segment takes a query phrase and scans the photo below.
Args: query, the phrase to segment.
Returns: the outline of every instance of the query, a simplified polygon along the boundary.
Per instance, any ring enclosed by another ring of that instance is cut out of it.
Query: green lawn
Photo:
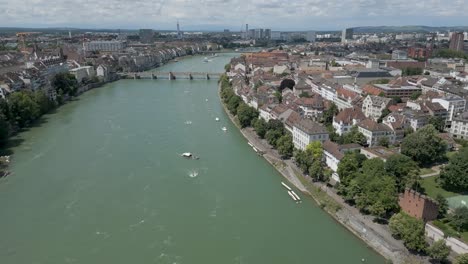
[[[432,224],[442,230],[446,236],[454,237],[466,243],[468,242],[468,231],[463,232],[459,233],[448,224],[440,220],[436,220],[432,222]]]
[[[435,171],[429,168],[421,168],[420,171],[420,175],[424,175],[434,173]]]
[[[432,177],[422,178],[421,180],[421,184],[423,188],[424,188],[427,195],[433,198],[434,198],[439,194],[446,198],[456,196],[460,194],[444,190],[436,181],[438,178],[438,176],[434,176]]]
[[[458,151],[450,151],[446,153],[446,155],[448,159],[452,157],[454,154],[458,153]]]

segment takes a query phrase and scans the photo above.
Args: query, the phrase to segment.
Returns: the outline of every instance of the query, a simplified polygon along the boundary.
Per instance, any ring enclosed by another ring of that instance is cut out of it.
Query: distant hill
[[[375,26],[359,27],[355,27],[354,30],[355,33],[389,33],[412,32],[435,32],[437,31],[441,32],[452,31],[468,31],[468,26],[461,26],[443,27],[439,27],[421,26],[416,25],[412,26]]]

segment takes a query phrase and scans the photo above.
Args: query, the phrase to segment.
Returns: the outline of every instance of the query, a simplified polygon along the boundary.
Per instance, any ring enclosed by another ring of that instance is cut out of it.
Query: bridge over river
[[[172,72],[150,71],[145,72],[129,72],[120,74],[122,78],[129,79],[165,79],[169,80],[186,79],[192,80],[197,79],[208,79],[206,80],[215,79],[219,79],[223,73],[217,72]]]

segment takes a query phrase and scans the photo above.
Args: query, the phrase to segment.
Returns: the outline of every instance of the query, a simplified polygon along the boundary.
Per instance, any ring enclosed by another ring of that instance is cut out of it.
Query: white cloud
[[[340,28],[348,26],[422,24],[445,23],[445,25],[462,25],[467,23],[468,6],[464,0],[430,0],[415,2],[404,0],[280,0],[102,0],[98,1],[82,0],[0,0],[0,26],[62,26],[108,28],[144,28],[167,29],[175,27],[176,20],[180,20],[181,26],[187,28],[194,29],[198,27],[210,28],[219,27],[226,27],[237,30],[244,24],[248,23],[253,27],[268,27],[274,29],[328,29]]]

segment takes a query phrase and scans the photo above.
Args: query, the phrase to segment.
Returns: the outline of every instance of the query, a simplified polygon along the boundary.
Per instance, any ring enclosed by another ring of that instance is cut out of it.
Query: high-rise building
[[[250,25],[246,24],[245,29],[245,39],[249,39],[250,38],[249,35],[249,26]]]
[[[182,39],[183,38],[183,34],[180,30],[179,20],[178,22],[177,20],[177,37],[178,39]]]
[[[305,35],[305,39],[309,42],[315,42],[316,38],[316,32],[314,31],[307,31]]]
[[[342,33],[342,37],[341,42],[344,43],[348,41],[346,40],[352,40],[353,38],[353,29],[351,28],[345,28],[347,29],[343,29]]]
[[[271,39],[271,29],[264,29],[264,36],[262,36],[266,39]]]
[[[453,32],[450,39],[449,49],[457,51],[463,51],[464,47],[464,36],[463,32]]]
[[[140,29],[139,32],[140,42],[145,43],[151,43],[153,40],[154,33],[152,29]]]

